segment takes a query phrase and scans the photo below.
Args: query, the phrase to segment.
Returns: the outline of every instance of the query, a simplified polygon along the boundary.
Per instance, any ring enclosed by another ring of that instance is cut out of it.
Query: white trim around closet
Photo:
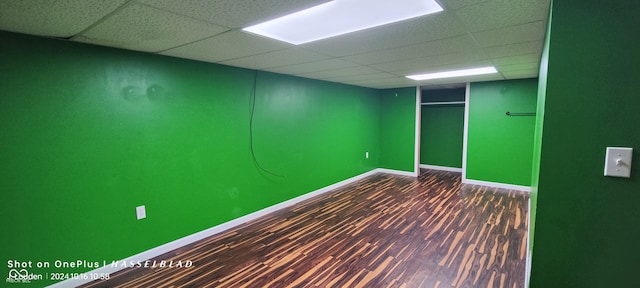
[[[462,179],[463,183],[466,179],[467,161],[468,128],[469,114],[469,108],[470,84],[471,83],[467,82],[465,92],[465,104],[463,130],[464,130],[463,135],[463,146],[462,169]]]
[[[420,146],[421,118],[421,90],[420,86],[416,86],[416,101],[415,132],[414,155],[414,175],[415,177],[419,176],[420,172]]]

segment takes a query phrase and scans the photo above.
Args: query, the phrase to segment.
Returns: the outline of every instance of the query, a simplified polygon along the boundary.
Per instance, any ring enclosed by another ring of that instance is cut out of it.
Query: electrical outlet
[[[366,152],[365,155],[365,156],[368,160],[369,156],[369,152]]]
[[[144,205],[136,207],[136,212],[137,220],[140,220],[146,218],[146,209]]]

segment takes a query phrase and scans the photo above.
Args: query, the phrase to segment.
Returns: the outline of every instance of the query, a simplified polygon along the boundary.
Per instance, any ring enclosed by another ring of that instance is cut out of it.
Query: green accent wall
[[[533,148],[536,116],[507,116],[505,112],[536,112],[537,99],[537,79],[514,80],[470,83],[466,177],[468,179],[526,186],[530,186],[531,182]]]
[[[530,287],[638,287],[638,269],[640,229],[640,169],[637,161],[640,157],[640,131],[637,125],[640,121],[640,75],[639,38],[636,33],[640,23],[640,1],[595,1],[566,0],[553,2],[553,14],[548,53],[548,69],[546,76],[546,92],[537,196],[535,233]],[[607,146],[634,147],[631,178],[603,177],[605,150]]]
[[[464,127],[464,104],[457,104],[453,105],[443,105],[431,106],[423,105],[421,108],[421,117],[420,156],[420,163],[423,164],[457,168],[462,168],[463,143]],[[422,103],[434,102],[459,101],[465,102],[465,88],[449,89],[422,90]]]
[[[534,243],[534,238],[536,221],[537,203],[539,181],[542,140],[544,121],[545,104],[547,87],[549,50],[549,43],[551,32],[551,24],[553,16],[552,7],[550,7],[549,12],[548,22],[543,49],[541,57],[539,72],[537,108],[536,114],[537,114],[536,120],[532,164],[532,173],[530,199],[529,222],[528,233],[529,245],[527,253],[528,265],[530,265]]]
[[[30,273],[89,271],[95,268],[55,269],[54,261],[111,261],[121,259],[379,167],[381,150],[403,148],[406,128],[391,132],[388,127],[409,116],[401,114],[408,90],[399,90],[398,106],[382,112],[379,90],[370,89],[142,53],[0,32],[0,196],[0,216],[4,230],[0,247],[2,263],[12,260],[52,263],[50,269],[29,268]],[[146,205],[147,219],[135,220],[135,206]],[[388,155],[384,163],[391,167],[406,169],[404,161],[395,162]],[[260,170],[251,158],[250,136],[259,165],[278,176]],[[256,83],[252,135],[249,130],[255,79]],[[44,280],[20,287],[41,287],[53,282]],[[380,142],[381,132],[396,139]],[[0,275],[8,275],[8,264],[3,264]],[[385,99],[384,103],[394,107],[396,99]],[[381,129],[382,119],[393,121]],[[371,158],[363,157],[368,150]]]
[[[410,88],[390,89],[379,90],[380,96],[380,154],[379,159],[381,168],[412,172],[414,171],[415,159],[415,153],[416,97],[416,87],[408,87]]]

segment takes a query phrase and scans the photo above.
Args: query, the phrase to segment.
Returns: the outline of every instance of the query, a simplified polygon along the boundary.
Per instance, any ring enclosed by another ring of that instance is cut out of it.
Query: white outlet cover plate
[[[604,176],[621,177],[630,178],[630,174],[632,161],[633,148],[617,147],[607,147],[606,150]],[[618,161],[620,162],[618,165]]]
[[[137,219],[138,220],[146,218],[146,209],[144,205],[142,206],[140,206],[136,207],[136,211]]]

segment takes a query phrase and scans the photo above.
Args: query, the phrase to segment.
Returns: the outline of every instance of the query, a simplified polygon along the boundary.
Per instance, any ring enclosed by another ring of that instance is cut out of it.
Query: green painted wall
[[[389,89],[380,90],[380,154],[379,159],[381,168],[412,172],[414,171],[415,154],[415,141],[416,87],[409,87],[411,88]]]
[[[3,264],[10,260],[48,262],[85,260],[89,261],[118,260],[376,168],[380,158],[380,96],[376,90],[260,72],[257,76],[253,139],[256,156],[263,168],[285,177],[274,176],[257,169],[250,154],[250,119],[255,71],[134,52],[0,32],[0,201],[3,205],[0,215],[4,231],[0,248]],[[30,273],[87,271],[91,269],[29,269]],[[135,206],[146,205],[148,218],[140,221],[135,219]],[[0,275],[8,275],[9,265],[2,264]],[[37,288],[52,282],[43,281],[31,283]],[[370,151],[371,157],[365,160],[364,151]]]
[[[528,116],[506,116],[506,112],[536,112],[537,79],[523,79],[521,80],[512,80],[474,83],[470,84],[466,177],[469,179],[510,184],[527,186],[531,184],[532,155],[536,117]]]
[[[640,21],[637,13],[640,9],[640,1],[608,1],[605,6],[601,1],[566,0],[553,2],[553,14],[548,55],[548,67],[537,201],[535,233],[532,263],[531,287],[638,287],[638,269],[640,229],[640,169],[637,161],[640,157],[640,131],[637,125],[640,121],[640,81],[640,56],[640,38],[636,36]],[[634,147],[634,165],[630,179],[603,177],[605,150],[607,146]]]
[[[464,104],[460,105],[421,106],[421,116],[420,157],[420,163],[424,164],[458,168],[462,168],[463,141],[464,125]],[[465,88],[449,89],[425,90],[422,91],[422,102],[459,101],[464,101],[465,95]]]
[[[529,223],[529,245],[527,253],[529,264],[531,260],[534,243],[535,226],[536,222],[537,202],[539,181],[541,157],[542,138],[544,123],[544,116],[548,74],[549,43],[551,32],[551,24],[553,16],[552,7],[550,7],[547,29],[545,36],[545,40],[541,57],[539,73],[537,108],[536,115],[537,113],[536,121],[533,152],[531,187],[530,198]]]

